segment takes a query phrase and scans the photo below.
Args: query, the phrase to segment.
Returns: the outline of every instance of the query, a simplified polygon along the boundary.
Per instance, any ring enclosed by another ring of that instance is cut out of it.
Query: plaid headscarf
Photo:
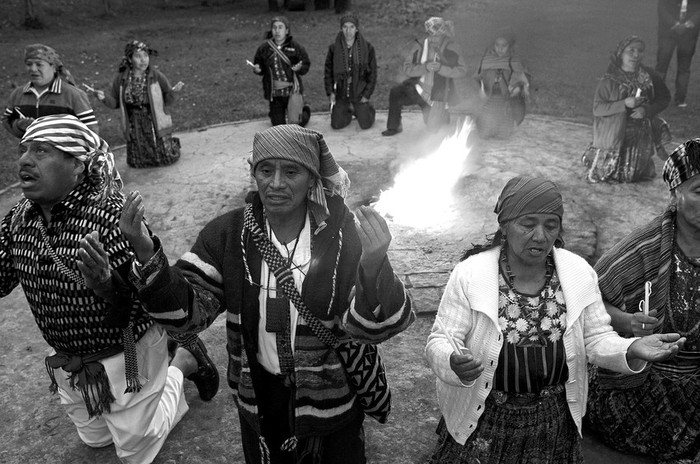
[[[695,138],[685,142],[675,149],[664,164],[662,176],[670,190],[674,190],[678,186],[692,177],[700,173],[700,138]]]
[[[99,204],[103,204],[110,196],[122,190],[123,182],[115,166],[114,157],[107,143],[77,118],[71,115],[51,115],[38,118],[30,125],[21,140],[20,144],[32,141],[39,141],[48,143],[57,149],[78,159],[86,165],[85,174],[91,184],[97,188],[98,193],[95,199]]]
[[[563,203],[561,194],[556,184],[546,179],[527,176],[518,176],[508,181],[500,194],[494,211],[498,216],[498,221],[500,225],[524,215],[548,213],[556,214],[561,219],[563,215]]]
[[[75,81],[71,73],[65,67],[59,55],[53,48],[46,45],[37,43],[26,46],[24,52],[24,60],[33,59],[37,59],[45,61],[54,67],[58,75],[59,75],[69,83],[75,86]]]
[[[432,17],[424,22],[426,33],[432,36],[437,35],[442,35],[450,37],[454,37],[454,27],[452,21],[446,20],[440,17]]]
[[[308,192],[309,207],[318,225],[323,224],[330,214],[326,202],[324,191],[328,192],[331,196],[336,194],[346,198],[350,185],[350,181],[348,175],[336,162],[321,133],[294,124],[276,125],[255,134],[253,144],[253,152],[248,161],[253,175],[257,164],[264,160],[271,159],[278,159],[296,162],[306,168],[316,178],[316,185]]]

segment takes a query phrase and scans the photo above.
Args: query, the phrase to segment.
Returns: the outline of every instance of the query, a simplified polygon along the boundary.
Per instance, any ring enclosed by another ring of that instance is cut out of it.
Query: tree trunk
[[[44,25],[39,16],[39,10],[36,5],[34,0],[25,0],[25,14],[24,27],[31,29],[43,29]]]
[[[277,0],[268,0],[268,11],[273,12],[278,12],[279,10],[279,8]]]

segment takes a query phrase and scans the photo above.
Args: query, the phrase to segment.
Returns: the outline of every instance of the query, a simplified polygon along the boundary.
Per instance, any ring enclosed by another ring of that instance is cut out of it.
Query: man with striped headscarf
[[[700,374],[700,138],[694,138],[680,145],[666,161],[663,170],[663,178],[670,192],[670,204],[663,213],[630,233],[605,253],[594,266],[599,278],[599,286],[615,330],[626,337],[677,332],[688,339],[676,358],[654,364],[640,375],[620,377],[601,369],[590,368],[591,382],[588,400],[588,417],[593,429],[599,432],[608,445],[623,452],[650,455],[660,462],[698,462],[700,458],[700,384],[697,379]],[[649,300],[648,313],[641,311],[640,303]],[[645,299],[647,283],[652,291]]]
[[[381,133],[385,136],[392,136],[402,132],[401,111],[404,106],[418,105],[422,109],[425,122],[431,130],[436,130],[449,122],[448,106],[456,104],[458,97],[454,80],[466,77],[466,67],[463,56],[454,40],[454,27],[452,22],[439,17],[432,17],[425,21],[426,38],[422,41],[415,40],[403,64],[403,72],[408,78],[391,89],[389,99],[389,110],[386,130]]]
[[[94,448],[114,444],[121,462],[139,464],[152,462],[170,431],[188,410],[183,391],[183,378],[187,377],[204,387],[203,378],[218,389],[218,374],[204,352],[200,340],[192,351],[178,348],[169,367],[166,332],[149,317],[135,293],[126,282],[134,253],[118,226],[124,198],[121,192],[122,183],[108,144],[73,115],[53,115],[36,119],[28,128],[19,146],[18,174],[24,197],[4,218],[0,225],[0,296],[6,296],[18,285],[22,286],[34,318],[44,338],[56,353],[46,358],[46,369],[51,381],[50,390],[58,394],[82,441]],[[217,391],[207,391],[208,399]]]
[[[141,296],[152,317],[171,330],[200,330],[212,324],[217,316],[226,310],[229,363],[228,379],[238,408],[245,463],[365,463],[363,412],[337,352],[320,339],[313,327],[318,322],[342,340],[354,339],[366,343],[377,344],[407,328],[415,317],[403,285],[394,273],[386,255],[391,238],[386,222],[372,208],[363,206],[353,215],[343,201],[350,184],[346,173],[338,166],[320,133],[294,125],[278,125],[254,135],[251,172],[258,188],[248,204],[211,221],[200,233],[193,248],[170,267],[161,246],[154,244],[141,223],[143,211],[139,195],[129,195],[125,207],[124,233],[139,252]],[[308,319],[301,314],[305,307],[314,315]]]

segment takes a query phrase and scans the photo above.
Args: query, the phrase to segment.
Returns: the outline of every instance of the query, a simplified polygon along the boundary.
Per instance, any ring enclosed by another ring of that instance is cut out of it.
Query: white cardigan
[[[464,444],[477,427],[478,420],[484,411],[485,400],[491,391],[502,345],[502,334],[498,322],[498,266],[500,247],[495,248],[472,256],[458,264],[453,271],[445,288],[437,314],[459,346],[468,348],[485,368],[480,377],[469,385],[464,385],[450,368],[449,359],[453,350],[435,322],[429,336],[425,352],[428,363],[437,377],[436,386],[438,403],[451,436],[460,444]],[[612,328],[599,291],[596,272],[582,258],[568,251],[554,248],[554,259],[556,270],[567,306],[566,329],[563,338],[569,375],[566,385],[566,394],[570,412],[581,435],[581,422],[586,410],[588,384],[587,377],[587,361],[600,366],[623,373],[639,373],[647,364],[640,360],[632,361],[633,369],[626,361],[626,351],[636,338],[625,339],[619,336]]]

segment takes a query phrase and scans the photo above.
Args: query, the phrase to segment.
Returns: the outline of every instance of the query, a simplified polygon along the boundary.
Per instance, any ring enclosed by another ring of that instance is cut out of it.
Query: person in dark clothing
[[[676,52],[677,66],[675,82],[675,103],[680,109],[687,106],[686,99],[690,75],[691,62],[696,49],[700,23],[700,0],[658,0],[658,37],[656,70],[665,80],[670,62],[673,56],[674,49]]]
[[[289,21],[285,16],[276,16],[271,19],[271,30],[266,33],[267,40],[257,48],[253,63],[253,70],[255,74],[262,76],[264,98],[270,102],[269,116],[273,126],[287,123],[287,105],[296,80],[299,86],[299,92],[303,94],[303,85],[301,76],[306,74],[310,67],[310,60],[304,47],[294,40],[290,34]],[[300,125],[305,126],[310,118],[310,110],[309,106],[304,106],[302,117]]]
[[[359,20],[355,14],[345,14],[340,21],[341,31],[337,35],[334,43],[329,46],[325,62],[324,81],[326,93],[329,97],[331,108],[331,126],[335,129],[340,129],[350,124],[353,114],[357,117],[359,126],[363,129],[368,129],[373,125],[375,118],[375,109],[369,100],[375,88],[377,76],[377,67],[374,47],[367,41],[359,31]]]
[[[404,106],[417,105],[423,110],[424,118],[429,128],[435,129],[449,122],[448,103],[456,101],[457,95],[453,79],[466,77],[466,67],[461,53],[452,39],[454,34],[452,22],[439,17],[432,17],[425,22],[427,36],[423,42],[416,41],[403,65],[403,71],[409,78],[391,89],[389,99],[389,111],[386,130],[381,133],[385,136],[392,136],[401,132],[401,111]]]

